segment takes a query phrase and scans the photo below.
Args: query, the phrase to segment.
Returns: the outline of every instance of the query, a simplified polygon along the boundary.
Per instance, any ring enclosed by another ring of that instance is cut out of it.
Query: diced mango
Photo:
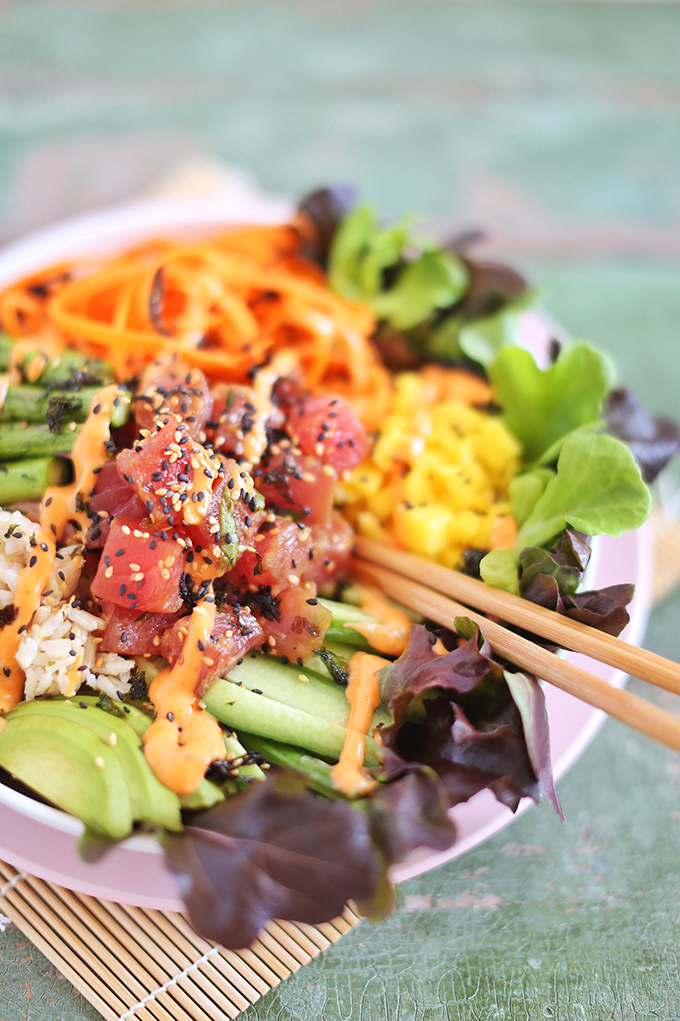
[[[407,549],[450,566],[459,567],[463,551],[470,546],[489,548],[498,543],[512,546],[514,525],[508,502],[508,485],[518,470],[519,446],[499,420],[464,402],[489,398],[488,384],[468,374],[436,367],[424,371],[398,374],[390,413],[385,418],[370,458],[338,483],[336,496],[353,528],[365,535],[386,542],[393,541]]]
[[[451,542],[465,546],[471,545],[472,541],[479,529],[479,516],[473,512],[468,510],[457,510],[452,513],[452,519],[449,529],[449,538]]]
[[[432,503],[414,507],[402,504],[394,511],[394,529],[397,540],[400,544],[413,551],[428,556],[433,556],[445,549],[449,543],[449,532],[453,517],[452,511],[445,504]]]
[[[516,472],[521,451],[518,443],[504,427],[499,419],[488,417],[479,432],[473,439],[473,444],[475,452],[480,461],[493,472],[502,473],[509,463],[514,463]]]
[[[363,511],[358,514],[355,528],[363,535],[374,540],[390,543],[389,533],[383,528],[375,515],[370,511]]]
[[[351,471],[347,479],[339,481],[336,488],[336,494],[339,502],[344,503],[360,499],[369,499],[375,495],[383,485],[384,475],[378,468],[369,462],[360,465]]]

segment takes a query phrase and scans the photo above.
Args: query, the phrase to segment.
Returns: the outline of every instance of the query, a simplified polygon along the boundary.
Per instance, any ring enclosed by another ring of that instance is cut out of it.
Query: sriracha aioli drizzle
[[[407,648],[413,623],[407,615],[392,606],[377,592],[362,589],[360,606],[362,610],[375,618],[377,622],[347,622],[345,626],[356,631],[368,640],[372,647],[388,656],[398,656]]]
[[[365,737],[371,724],[374,712],[381,701],[379,671],[389,662],[383,658],[359,651],[351,657],[349,663],[349,677],[346,693],[351,708],[347,725],[347,733],[338,763],[332,767],[330,775],[335,788],[349,797],[359,794],[366,794],[377,786],[377,782],[368,777],[362,768],[365,750]]]
[[[23,630],[28,626],[39,604],[42,593],[48,582],[54,565],[55,545],[49,534],[41,531],[35,534],[36,544],[31,549],[29,563],[19,575],[13,604],[17,612],[16,618],[0,630],[0,660],[2,667],[0,674],[0,710],[9,711],[21,700],[23,694],[24,672],[16,662],[16,654]]]
[[[160,671],[151,683],[149,695],[157,714],[155,719],[144,735],[144,754],[156,776],[164,785],[179,795],[188,795],[198,788],[210,763],[224,758],[225,749],[222,731],[216,720],[200,706],[196,691],[200,671],[215,619],[215,602],[204,599],[196,605],[187,623],[188,630],[182,651],[176,663]]]
[[[106,443],[110,438],[110,421],[115,399],[123,393],[117,384],[109,384],[100,390],[94,399],[89,414],[75,443],[71,455],[74,471],[74,480],[70,485],[50,487],[46,490],[41,507],[41,522],[43,529],[57,539],[61,539],[65,528],[69,521],[77,521],[84,535],[90,523],[86,510],[78,509],[78,496],[85,502],[95,485],[97,469],[109,459]]]
[[[76,520],[85,532],[89,521],[85,512],[76,508],[79,494],[86,499],[93,487],[96,477],[94,472],[109,456],[104,442],[110,438],[110,420],[114,401],[121,391],[116,383],[103,388],[94,399],[92,409],[74,446],[72,456],[75,477],[73,484],[63,487],[50,487],[46,490],[41,509],[41,531],[36,534],[28,565],[19,576],[13,605],[17,611],[17,617],[0,630],[0,661],[2,668],[0,679],[0,709],[7,712],[22,699],[25,672],[16,664],[16,655],[23,630],[28,626],[40,602],[40,598],[54,568],[56,551],[55,540],[60,539],[69,520]],[[15,359],[25,351],[17,344],[13,353]]]

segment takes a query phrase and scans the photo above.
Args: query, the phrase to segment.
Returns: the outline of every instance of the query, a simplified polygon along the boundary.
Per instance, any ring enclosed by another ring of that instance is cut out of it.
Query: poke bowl
[[[84,828],[82,821],[29,794],[25,789],[0,783],[0,858],[16,868],[71,889],[102,898],[164,910],[182,910],[185,905],[177,876],[166,867],[163,851],[154,835],[138,832],[117,843],[99,860],[84,861],[78,849]],[[275,225],[288,222],[295,210],[288,201],[258,197],[250,202],[240,196],[237,202],[193,201],[149,202],[91,213],[53,226],[7,247],[0,255],[0,290],[47,267],[72,260],[110,258],[159,236],[183,242],[212,235],[243,224]],[[642,639],[650,602],[651,548],[648,530],[643,527],[618,537],[598,536],[587,571],[587,587],[595,589],[631,582],[637,587],[624,637],[635,645]],[[487,789],[450,809],[458,838],[446,848],[419,847],[389,868],[391,881],[398,883],[456,857],[503,827],[532,802],[523,798],[514,813]],[[602,713],[551,686],[545,687],[545,702],[550,722],[554,776],[558,779],[580,755],[604,720]],[[518,342],[546,365],[555,332],[554,325],[540,313],[528,311],[518,317]],[[589,663],[589,669],[615,686],[623,685],[624,675],[608,666]],[[576,654],[565,654],[578,663]]]

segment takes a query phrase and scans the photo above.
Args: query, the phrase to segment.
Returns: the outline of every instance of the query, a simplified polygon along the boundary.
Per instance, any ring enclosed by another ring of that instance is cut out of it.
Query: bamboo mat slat
[[[219,1021],[235,1017],[283,980],[315,957],[358,923],[360,917],[348,907],[341,917],[319,927],[283,921],[269,923],[250,948],[237,952],[226,950],[199,937],[182,914],[137,908],[78,894],[20,872],[0,862],[0,909],[108,1021]]]
[[[236,952],[223,949],[199,937],[183,915],[137,908],[78,894],[21,873],[0,861],[0,909],[98,1011],[108,1021],[217,1021],[238,1016],[243,1010],[347,933],[361,920],[350,908],[331,922],[314,926],[283,921],[269,923],[250,948]],[[680,524],[657,511],[653,518],[654,538],[653,600],[661,600],[680,584]]]

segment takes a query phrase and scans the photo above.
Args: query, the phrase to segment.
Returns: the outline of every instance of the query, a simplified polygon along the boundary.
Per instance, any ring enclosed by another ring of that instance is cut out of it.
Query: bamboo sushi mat
[[[225,950],[199,937],[182,914],[142,909],[97,899],[39,880],[0,862],[0,908],[107,1021],[222,1021],[233,1018],[351,929],[360,919],[349,907],[334,921],[316,926],[281,921],[269,923],[249,949],[236,952]]]

